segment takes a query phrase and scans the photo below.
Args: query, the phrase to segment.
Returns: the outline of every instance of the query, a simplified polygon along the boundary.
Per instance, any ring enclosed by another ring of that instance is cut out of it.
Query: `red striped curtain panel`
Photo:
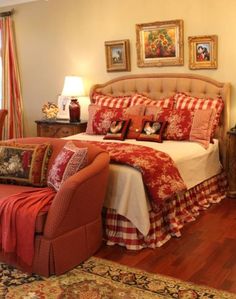
[[[23,137],[23,108],[21,91],[19,71],[18,66],[16,54],[12,20],[11,16],[5,16],[0,18],[1,43],[2,47],[1,49],[2,65],[2,108],[7,109],[8,113],[5,123],[3,134],[3,139],[18,138]]]

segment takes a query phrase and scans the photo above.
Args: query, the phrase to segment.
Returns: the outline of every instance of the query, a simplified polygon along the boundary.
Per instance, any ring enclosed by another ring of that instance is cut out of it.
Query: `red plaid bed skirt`
[[[211,204],[220,202],[225,197],[227,185],[227,181],[225,173],[222,173],[209,179],[189,190],[182,195],[166,201],[162,209],[155,208],[155,213],[153,210],[149,212],[150,220],[150,230],[147,236],[142,235],[132,223],[123,216],[116,214],[116,211],[112,209],[106,209],[104,215],[105,219],[105,238],[108,245],[118,244],[132,250],[139,250],[143,248],[153,248],[160,247],[172,237],[181,237],[181,232],[180,231],[184,224],[188,222],[194,221],[201,211],[206,209],[211,206]]]

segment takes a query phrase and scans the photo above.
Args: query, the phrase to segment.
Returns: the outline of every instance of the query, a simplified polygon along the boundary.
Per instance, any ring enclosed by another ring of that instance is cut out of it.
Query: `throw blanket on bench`
[[[34,239],[36,218],[40,210],[51,203],[56,193],[53,189],[45,187],[47,188],[35,188],[35,190],[25,191],[24,192],[8,196],[0,200],[0,242],[3,252],[7,254],[12,253],[22,260],[26,265],[31,266],[33,261],[34,251]]]
[[[174,162],[169,155],[165,153],[145,146],[128,144],[126,143],[102,142],[92,141],[85,141],[94,144],[109,152],[111,162],[121,164],[125,164],[133,167],[140,171],[150,199],[159,204],[163,203],[163,201],[173,196],[174,195],[187,190],[187,188]]]

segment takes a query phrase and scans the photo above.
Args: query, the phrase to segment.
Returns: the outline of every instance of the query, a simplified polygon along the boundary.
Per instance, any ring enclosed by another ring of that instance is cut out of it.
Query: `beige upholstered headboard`
[[[131,95],[136,93],[140,93],[156,100],[173,95],[177,92],[183,92],[190,95],[205,98],[214,98],[219,96],[223,99],[225,104],[220,126],[217,132],[216,136],[219,140],[220,144],[220,152],[222,164],[225,166],[226,160],[226,136],[229,129],[230,121],[229,115],[230,107],[230,83],[222,83],[207,77],[193,74],[171,73],[155,73],[153,74],[130,75],[128,76],[119,77],[102,84],[95,85],[91,88],[90,97],[92,103],[92,93],[95,91],[100,92],[106,95],[118,96],[127,95]]]

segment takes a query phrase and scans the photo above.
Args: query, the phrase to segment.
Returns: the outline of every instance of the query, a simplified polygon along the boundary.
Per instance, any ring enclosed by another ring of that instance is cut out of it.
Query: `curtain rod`
[[[4,17],[11,16],[14,12],[13,8],[11,11],[0,12],[0,17]]]

